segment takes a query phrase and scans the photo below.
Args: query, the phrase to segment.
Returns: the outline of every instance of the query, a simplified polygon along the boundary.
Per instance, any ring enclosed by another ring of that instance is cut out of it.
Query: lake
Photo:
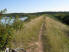
[[[16,21],[15,17],[9,18],[11,17],[4,17],[1,19],[1,23],[4,24],[8,24],[9,21],[9,24],[15,23],[14,22],[15,19]],[[29,18],[27,17],[20,17],[19,20],[24,21]]]

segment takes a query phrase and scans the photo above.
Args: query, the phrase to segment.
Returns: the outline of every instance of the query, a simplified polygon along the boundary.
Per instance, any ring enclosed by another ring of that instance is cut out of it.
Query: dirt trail
[[[38,52],[43,52],[43,46],[42,37],[44,33],[45,27],[45,17],[44,20],[40,29],[38,42]]]
[[[42,41],[43,29],[44,23],[43,23],[39,33],[39,36],[38,45],[39,43],[38,47],[39,51],[37,52],[43,52],[43,48]]]
[[[45,23],[45,19],[42,24],[39,32],[38,41],[33,43],[30,43],[30,47],[31,46],[28,50],[27,48],[27,52],[43,52],[43,47],[42,40],[42,36],[44,32]],[[34,46],[37,46],[35,49]]]

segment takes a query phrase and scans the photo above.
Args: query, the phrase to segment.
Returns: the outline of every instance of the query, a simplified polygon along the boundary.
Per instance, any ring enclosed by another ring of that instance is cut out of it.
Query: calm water
[[[14,23],[14,20],[16,20],[13,16],[12,20],[10,17],[4,17],[1,19],[1,23],[4,24],[8,24],[9,21],[9,25],[10,24]],[[29,18],[27,17],[20,17],[19,20],[24,21]]]

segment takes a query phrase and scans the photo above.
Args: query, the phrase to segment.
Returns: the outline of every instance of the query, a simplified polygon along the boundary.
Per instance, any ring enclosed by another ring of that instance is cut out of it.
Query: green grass
[[[69,27],[59,22],[54,20],[54,19],[47,17],[46,18],[45,22],[46,20],[46,31],[44,31],[44,34],[42,40],[43,40],[44,52],[69,52],[69,39],[68,35],[66,31],[68,31],[69,33]]]

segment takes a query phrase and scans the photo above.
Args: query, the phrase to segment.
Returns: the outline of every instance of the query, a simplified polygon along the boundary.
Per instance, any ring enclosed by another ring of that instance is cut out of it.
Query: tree
[[[0,13],[1,14],[8,12],[7,11],[6,7],[5,9],[1,10]]]

